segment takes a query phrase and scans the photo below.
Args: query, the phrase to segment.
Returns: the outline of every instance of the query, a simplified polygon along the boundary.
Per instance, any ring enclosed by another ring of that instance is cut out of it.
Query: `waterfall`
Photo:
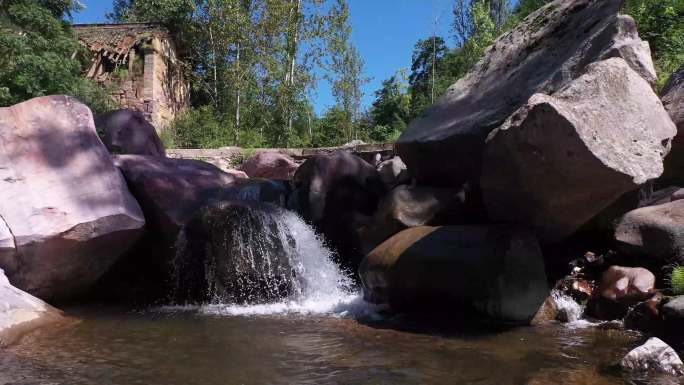
[[[317,313],[338,312],[365,305],[361,303],[360,296],[352,291],[352,282],[333,261],[333,253],[325,245],[321,237],[295,213],[278,207],[251,202],[236,201],[202,212],[200,225],[185,226],[177,243],[178,255],[175,262],[178,279],[177,286],[182,288],[188,280],[204,282],[204,293],[208,294],[208,299],[201,307],[202,311],[213,314],[248,315],[283,313]],[[201,273],[193,272],[191,267],[199,264],[203,265]]]
[[[584,307],[575,301],[573,298],[559,290],[554,289],[551,294],[551,295],[556,307],[559,320],[563,322],[572,323],[576,323],[581,320],[581,318],[584,312]]]

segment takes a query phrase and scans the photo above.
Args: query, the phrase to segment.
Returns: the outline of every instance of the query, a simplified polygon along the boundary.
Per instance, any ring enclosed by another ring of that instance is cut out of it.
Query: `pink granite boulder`
[[[145,223],[140,207],[128,190],[125,180],[114,165],[110,155],[96,133],[91,112],[84,104],[69,96],[47,96],[37,98],[6,108],[0,108],[0,219],[0,266],[15,286],[41,298],[60,299],[80,294],[103,275],[109,268],[138,238]]]
[[[293,159],[286,155],[273,151],[259,151],[244,161],[240,168],[240,170],[245,172],[250,178],[261,178],[270,179],[291,180],[299,166]]]

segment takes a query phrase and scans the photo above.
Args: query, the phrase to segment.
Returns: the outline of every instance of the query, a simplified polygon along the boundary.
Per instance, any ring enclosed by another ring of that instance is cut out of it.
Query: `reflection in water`
[[[613,367],[640,339],[638,335],[621,331],[590,328],[567,328],[559,325],[470,334],[411,332],[392,321],[359,321],[347,317],[318,315],[224,316],[209,315],[200,310],[169,312],[150,311],[134,313],[111,310],[87,310],[76,312],[84,321],[31,334],[22,343],[7,350],[0,356],[0,383],[29,384],[292,384],[379,384],[589,384],[661,384],[664,379],[629,379]]]

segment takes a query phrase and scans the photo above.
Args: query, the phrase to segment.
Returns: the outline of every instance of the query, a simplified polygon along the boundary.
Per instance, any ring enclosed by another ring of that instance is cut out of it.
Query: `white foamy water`
[[[596,324],[582,318],[584,313],[585,307],[576,302],[573,298],[558,290],[554,289],[551,294],[556,306],[559,315],[567,327],[574,328],[581,328],[595,326]]]
[[[252,213],[262,225],[257,228],[249,229],[247,238],[236,240],[237,246],[233,251],[251,256],[255,253],[262,252],[267,253],[274,248],[260,246],[264,239],[277,239],[281,249],[286,255],[290,265],[294,271],[293,294],[289,297],[273,303],[237,304],[223,303],[183,306],[166,306],[155,309],[157,311],[196,311],[204,314],[234,316],[260,316],[294,314],[307,315],[330,315],[344,317],[363,317],[378,318],[378,313],[383,307],[365,302],[359,292],[354,290],[351,278],[344,274],[333,260],[333,252],[325,246],[321,237],[294,212],[282,209],[271,211],[256,211]],[[261,232],[268,231],[271,237],[265,237]],[[246,232],[232,231],[235,236]]]

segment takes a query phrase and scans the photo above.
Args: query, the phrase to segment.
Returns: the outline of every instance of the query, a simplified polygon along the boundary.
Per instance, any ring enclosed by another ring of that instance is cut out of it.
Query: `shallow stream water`
[[[467,328],[451,325],[449,317],[410,319],[386,313],[385,309],[365,303],[350,288],[349,280],[332,261],[332,254],[312,229],[293,213],[278,210],[269,214],[255,213],[254,218],[262,223],[258,232],[236,226],[230,238],[237,240],[231,248],[232,256],[254,260],[254,253],[275,248],[285,253],[298,278],[295,294],[281,302],[255,305],[207,305],[199,307],[165,307],[137,310],[99,306],[65,309],[71,321],[44,328],[25,337],[20,343],[0,351],[0,384],[25,385],[130,385],[323,384],[531,384],[601,385],[606,384],[677,384],[674,379],[652,376],[640,378],[624,374],[615,366],[625,354],[644,340],[639,334],[590,326],[580,320],[569,325],[499,329]],[[577,320],[582,309],[566,305],[570,320]]]
[[[194,309],[155,309],[136,311],[108,308],[71,309],[70,313],[80,320],[30,334],[20,343],[2,352],[0,359],[0,384],[147,384],[151,385],[286,384],[572,384],[583,385],[606,384],[675,384],[679,382],[663,377],[634,378],[624,374],[614,366],[626,352],[644,339],[637,334],[615,330],[557,325],[462,333],[456,330],[414,328],[411,321],[393,319],[383,320],[363,314],[360,321],[344,311],[330,314],[230,315],[235,309],[224,313],[220,307]],[[357,314],[361,305],[350,306]]]

